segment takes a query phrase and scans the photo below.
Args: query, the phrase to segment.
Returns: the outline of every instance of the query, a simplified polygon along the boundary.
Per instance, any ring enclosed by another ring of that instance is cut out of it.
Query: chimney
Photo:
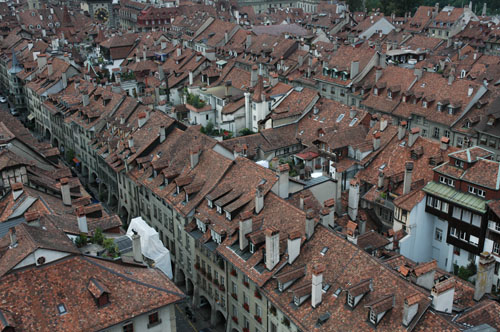
[[[62,198],[63,204],[67,206],[71,206],[71,198],[70,191],[69,182],[68,178],[65,177],[60,180],[60,187]]]
[[[52,60],[49,60],[47,64],[47,72],[48,76],[50,76],[54,73],[53,72]]]
[[[272,228],[268,228],[264,231],[265,235],[265,265],[268,270],[272,270],[276,265],[279,261],[279,232],[276,228],[270,227]]]
[[[290,168],[288,164],[282,164],[277,167],[278,183],[278,196],[285,199],[288,198],[289,194],[289,172]]]
[[[192,86],[194,81],[193,74],[193,72],[191,71],[189,71],[189,77],[188,75],[189,79],[188,77],[189,86]]]
[[[164,126],[162,125],[161,124],[159,131],[160,143],[163,143],[165,141],[166,137],[166,130]]]
[[[10,248],[14,248],[18,245],[16,232],[15,227],[13,227],[9,229],[10,237]]]
[[[145,112],[140,112],[138,116],[138,127],[141,128],[142,128],[147,121],[147,113]]]
[[[77,216],[77,220],[80,233],[87,234],[88,232],[87,218],[83,207],[79,207],[76,212]]]
[[[291,235],[290,233],[287,240],[288,264],[292,264],[299,255],[300,253],[301,237],[300,232],[293,232]]]
[[[178,47],[176,50],[176,56],[179,57],[182,55],[182,51],[181,47]]]
[[[448,148],[450,140],[448,137],[443,136],[441,139],[440,144],[440,149],[444,151],[446,151]]]
[[[414,70],[414,74],[417,78],[417,80],[420,80],[422,77],[422,73],[423,75],[422,69],[419,68],[415,68]]]
[[[415,294],[407,297],[404,302],[403,311],[403,325],[407,327],[408,327],[418,312],[420,298],[420,294],[417,293]]]
[[[359,71],[359,61],[351,61],[350,76],[350,78],[351,80],[358,75]]]
[[[89,96],[87,92],[86,92],[82,94],[82,102],[83,106],[88,106],[89,104]]]
[[[230,89],[232,82],[230,81],[226,81],[224,87],[225,85],[225,97],[229,97],[230,95]]]
[[[24,218],[26,222],[28,225],[37,226],[39,227],[40,225],[39,221],[40,215],[41,214],[37,211],[32,211],[34,212],[25,212],[24,214]]]
[[[495,258],[488,252],[482,252],[479,257],[479,263],[477,271],[477,276],[475,284],[474,300],[478,301],[482,298],[484,294],[491,293],[493,282],[494,274]]]
[[[434,285],[435,276],[437,265],[437,260],[432,260],[432,261],[421,263],[414,267],[411,275],[410,280],[414,283],[430,291]]]
[[[239,227],[239,242],[240,250],[244,250],[248,245],[248,240],[246,236],[250,233],[252,232],[253,224],[252,218],[253,214],[251,210],[243,212],[240,216]]]
[[[143,53],[143,61],[146,61],[147,59],[147,54],[146,47],[144,44]]]
[[[398,129],[398,140],[402,140],[405,136],[406,129],[407,123],[406,121],[403,121],[399,124]]]
[[[247,92],[244,93],[245,103],[245,114],[246,128],[252,128],[252,124],[251,123],[252,119],[251,114],[251,106],[250,101],[251,93]]]
[[[193,169],[198,165],[201,152],[201,149],[198,147],[194,147],[190,152],[190,161],[191,169]]]
[[[382,68],[380,67],[376,67],[375,78],[375,82],[377,83],[381,77],[382,75]]]
[[[363,235],[366,231],[366,220],[362,219],[359,219],[358,222],[358,227],[359,235]]]
[[[410,161],[409,161],[405,163],[405,171],[404,176],[403,191],[403,195],[405,195],[409,193],[411,189],[412,178],[412,174],[414,166],[414,163]]]
[[[376,132],[373,136],[373,150],[375,151],[379,149],[380,147],[380,139],[381,135],[380,132]]]
[[[23,191],[23,184],[20,182],[18,182],[13,184],[12,183],[11,188],[13,196],[13,200],[15,201],[18,197],[22,195]]]
[[[381,171],[379,171],[378,177],[377,188],[380,189],[384,187],[384,173]]]
[[[316,308],[321,302],[322,300],[322,289],[323,273],[325,270],[325,265],[320,263],[316,263],[312,268],[312,280],[311,299],[311,303],[312,307]]]
[[[143,261],[142,249],[141,244],[141,236],[133,229],[132,228],[133,233],[132,237],[133,251],[133,255],[134,261],[138,263],[142,263]]]
[[[306,238],[309,240],[312,236],[314,233],[315,227],[316,221],[315,223],[315,218],[314,211],[312,210],[308,210],[306,214],[305,228]]]
[[[256,189],[255,200],[255,213],[258,214],[260,213],[264,206],[264,192],[263,194],[264,186],[262,185],[258,185]]]
[[[348,213],[351,220],[355,221],[357,218],[359,203],[359,184],[357,180],[355,179],[351,179],[349,187],[348,208]]]
[[[62,84],[63,89],[66,89],[67,87],[67,74],[68,73],[64,72],[61,74],[61,78]]]
[[[453,278],[449,278],[434,285],[431,291],[432,303],[432,307],[437,311],[451,313],[453,304],[455,287],[455,281]]]
[[[468,97],[471,97],[473,93],[474,88],[470,85],[469,84],[468,91]]]
[[[134,140],[132,136],[130,138],[129,136],[128,142],[129,148],[135,147],[134,146]]]
[[[299,206],[300,210],[302,210],[303,212],[304,208],[304,196],[301,194],[300,193],[299,200]]]
[[[380,130],[381,132],[385,130],[386,129],[388,124],[388,120],[384,117],[381,117],[380,122]]]
[[[408,141],[408,146],[411,147],[413,146],[420,134],[420,129],[419,127],[415,127],[410,130],[410,133]]]
[[[298,64],[300,68],[303,64],[303,57],[304,56],[300,55],[298,57]]]
[[[324,203],[324,207],[321,211],[322,219],[322,223],[324,227],[330,228],[329,227],[333,229],[335,225],[334,217],[335,205],[335,200],[333,198],[326,200]]]
[[[258,71],[258,67],[257,65],[253,65],[251,69],[251,87],[255,87],[257,83],[258,79],[258,74],[257,69]]]
[[[247,33],[246,39],[246,43],[245,46],[246,50],[249,50],[251,46],[252,42],[252,34],[249,30]]]
[[[448,85],[452,85],[453,81],[454,81],[454,77],[453,74],[450,74],[448,78]]]
[[[140,61],[140,59],[137,50],[135,53],[136,63],[139,63]]]
[[[483,5],[482,14],[483,17],[486,16],[487,10],[487,6],[486,1]]]
[[[40,71],[46,66],[47,62],[47,58],[46,54],[39,54],[37,57],[37,61],[38,71]]]
[[[350,119],[352,119],[356,116],[357,112],[357,110],[353,107],[352,106],[349,112]]]

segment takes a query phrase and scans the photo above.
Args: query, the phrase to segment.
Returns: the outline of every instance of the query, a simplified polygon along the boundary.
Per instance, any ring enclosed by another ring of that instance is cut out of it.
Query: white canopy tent
[[[133,231],[134,230],[140,235],[142,255],[154,261],[154,266],[160,270],[171,279],[173,278],[172,271],[170,253],[168,249],[164,247],[158,236],[158,232],[147,224],[140,216],[132,219],[128,228],[126,235],[132,239]]]

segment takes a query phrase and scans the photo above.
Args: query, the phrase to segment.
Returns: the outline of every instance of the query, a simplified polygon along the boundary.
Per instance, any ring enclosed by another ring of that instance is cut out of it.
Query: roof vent
[[[326,312],[319,317],[317,322],[316,327],[320,327],[321,326],[327,322],[331,316],[332,315],[328,312]]]

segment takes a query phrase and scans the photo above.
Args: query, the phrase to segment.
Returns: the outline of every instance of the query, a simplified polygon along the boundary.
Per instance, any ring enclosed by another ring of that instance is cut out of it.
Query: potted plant
[[[256,315],[254,315],[255,320],[259,322],[261,325],[262,323],[262,318],[260,316]]]
[[[232,269],[230,275],[231,273],[231,275],[236,277],[236,270],[234,269]]]
[[[238,318],[236,316],[232,316],[233,323],[234,321],[237,325],[238,323]]]
[[[234,299],[237,300],[237,294],[235,293],[233,293],[231,294]]]
[[[259,299],[262,299],[262,297],[259,291],[257,290],[254,291],[254,296]]]
[[[249,312],[249,307],[248,303],[244,303],[243,306],[244,309],[248,312]]]

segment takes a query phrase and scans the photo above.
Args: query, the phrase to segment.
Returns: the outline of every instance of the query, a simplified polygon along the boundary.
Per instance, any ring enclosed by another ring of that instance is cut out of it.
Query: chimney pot
[[[17,240],[17,236],[16,231],[14,227],[13,227],[9,229],[10,237],[10,248],[14,248],[16,247],[18,243]]]
[[[276,266],[279,261],[279,231],[275,228],[271,227],[264,230],[265,236],[266,253],[265,262],[267,270],[272,270]]]
[[[134,229],[133,231],[132,239],[133,249],[133,255],[134,261],[138,263],[142,263],[143,261],[142,249],[141,244],[141,237]]]

